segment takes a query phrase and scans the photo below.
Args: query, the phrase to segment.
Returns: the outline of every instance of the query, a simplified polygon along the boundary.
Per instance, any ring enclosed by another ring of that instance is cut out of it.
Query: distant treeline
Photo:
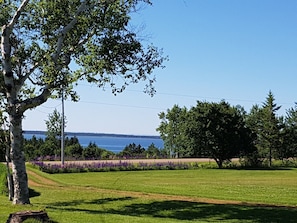
[[[161,137],[160,136],[144,135],[138,135],[124,134],[120,134],[102,133],[95,133],[77,132],[66,132],[65,135],[76,136],[92,136],[103,137],[101,136],[110,137],[118,137],[135,138],[148,138],[157,139],[161,139]],[[42,135],[46,136],[47,132],[46,131],[30,130],[26,130],[22,132],[25,134],[36,135]]]
[[[112,159],[117,159],[122,158],[126,159],[137,158],[157,158],[165,156],[165,151],[156,147],[153,143],[146,149],[141,146],[134,143],[127,145],[123,149],[120,153],[115,153],[111,151],[98,147],[96,144],[91,142],[87,147],[83,147],[80,143],[78,138],[74,136],[74,137],[65,137],[64,155],[66,158],[66,160],[79,160],[84,159],[89,160]],[[34,134],[33,137],[29,139],[23,139],[23,145],[26,161],[39,160],[60,160],[61,154],[61,140],[57,137],[51,137],[47,136],[43,139],[44,138],[37,138]],[[2,152],[1,158],[2,162],[4,159],[4,155]]]

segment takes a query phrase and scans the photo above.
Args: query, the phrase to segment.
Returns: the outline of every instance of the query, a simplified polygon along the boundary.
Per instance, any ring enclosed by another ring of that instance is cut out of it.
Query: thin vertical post
[[[61,128],[61,164],[64,165],[64,155],[65,139],[65,135],[64,130],[65,126],[64,113],[64,89],[62,86],[62,121],[61,125],[62,123]]]

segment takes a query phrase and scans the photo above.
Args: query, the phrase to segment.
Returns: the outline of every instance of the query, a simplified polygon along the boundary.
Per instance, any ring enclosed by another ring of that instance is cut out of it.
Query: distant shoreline
[[[96,136],[115,137],[119,137],[136,138],[146,138],[161,139],[161,137],[159,136],[141,135],[125,134],[121,134],[103,133],[96,133],[78,132],[65,132],[66,135],[77,136]],[[41,135],[45,135],[46,133],[46,131],[34,130],[24,130],[23,132],[24,134]]]

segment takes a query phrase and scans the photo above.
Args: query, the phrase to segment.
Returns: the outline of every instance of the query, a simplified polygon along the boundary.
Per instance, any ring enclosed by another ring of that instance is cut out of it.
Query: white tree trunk
[[[30,202],[29,197],[28,180],[26,171],[25,160],[24,154],[22,150],[22,116],[16,115],[10,115],[10,124],[11,124],[10,128],[11,148],[10,153],[12,164],[12,170],[14,189],[14,194],[13,203],[16,204],[29,204]]]

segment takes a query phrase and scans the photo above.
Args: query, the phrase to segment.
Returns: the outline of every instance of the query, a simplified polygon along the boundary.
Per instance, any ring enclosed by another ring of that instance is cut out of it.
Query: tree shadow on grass
[[[41,193],[34,190],[35,189],[29,188],[29,196],[30,198],[35,197],[37,197],[41,195]]]
[[[71,201],[59,202],[50,203],[49,206],[52,207],[62,207],[73,206],[77,206],[82,204],[99,205],[105,204],[110,202],[114,202],[123,201],[131,200],[134,198],[130,197],[119,197],[117,198],[108,198],[96,199],[89,201],[82,200],[80,199]]]
[[[296,222],[297,216],[297,208],[274,207],[254,206],[235,205],[225,204],[212,204],[195,202],[171,200],[161,201],[156,201],[145,203],[134,202],[134,203],[125,205],[121,207],[117,204],[115,208],[105,206],[104,208],[97,205],[107,204],[106,203],[132,200],[137,198],[127,197],[122,197],[118,198],[112,198],[96,199],[91,201],[83,202],[82,200],[78,200],[70,202],[61,203],[61,202],[49,204],[48,209],[58,209],[63,208],[63,211],[76,212],[84,212],[90,214],[115,214],[124,216],[149,217],[172,219],[179,220],[179,221],[186,220],[194,221],[196,220],[210,222],[226,221],[235,220],[239,222],[269,223],[278,223],[282,222],[291,223]],[[80,204],[87,204],[91,205],[89,210],[75,206]]]

